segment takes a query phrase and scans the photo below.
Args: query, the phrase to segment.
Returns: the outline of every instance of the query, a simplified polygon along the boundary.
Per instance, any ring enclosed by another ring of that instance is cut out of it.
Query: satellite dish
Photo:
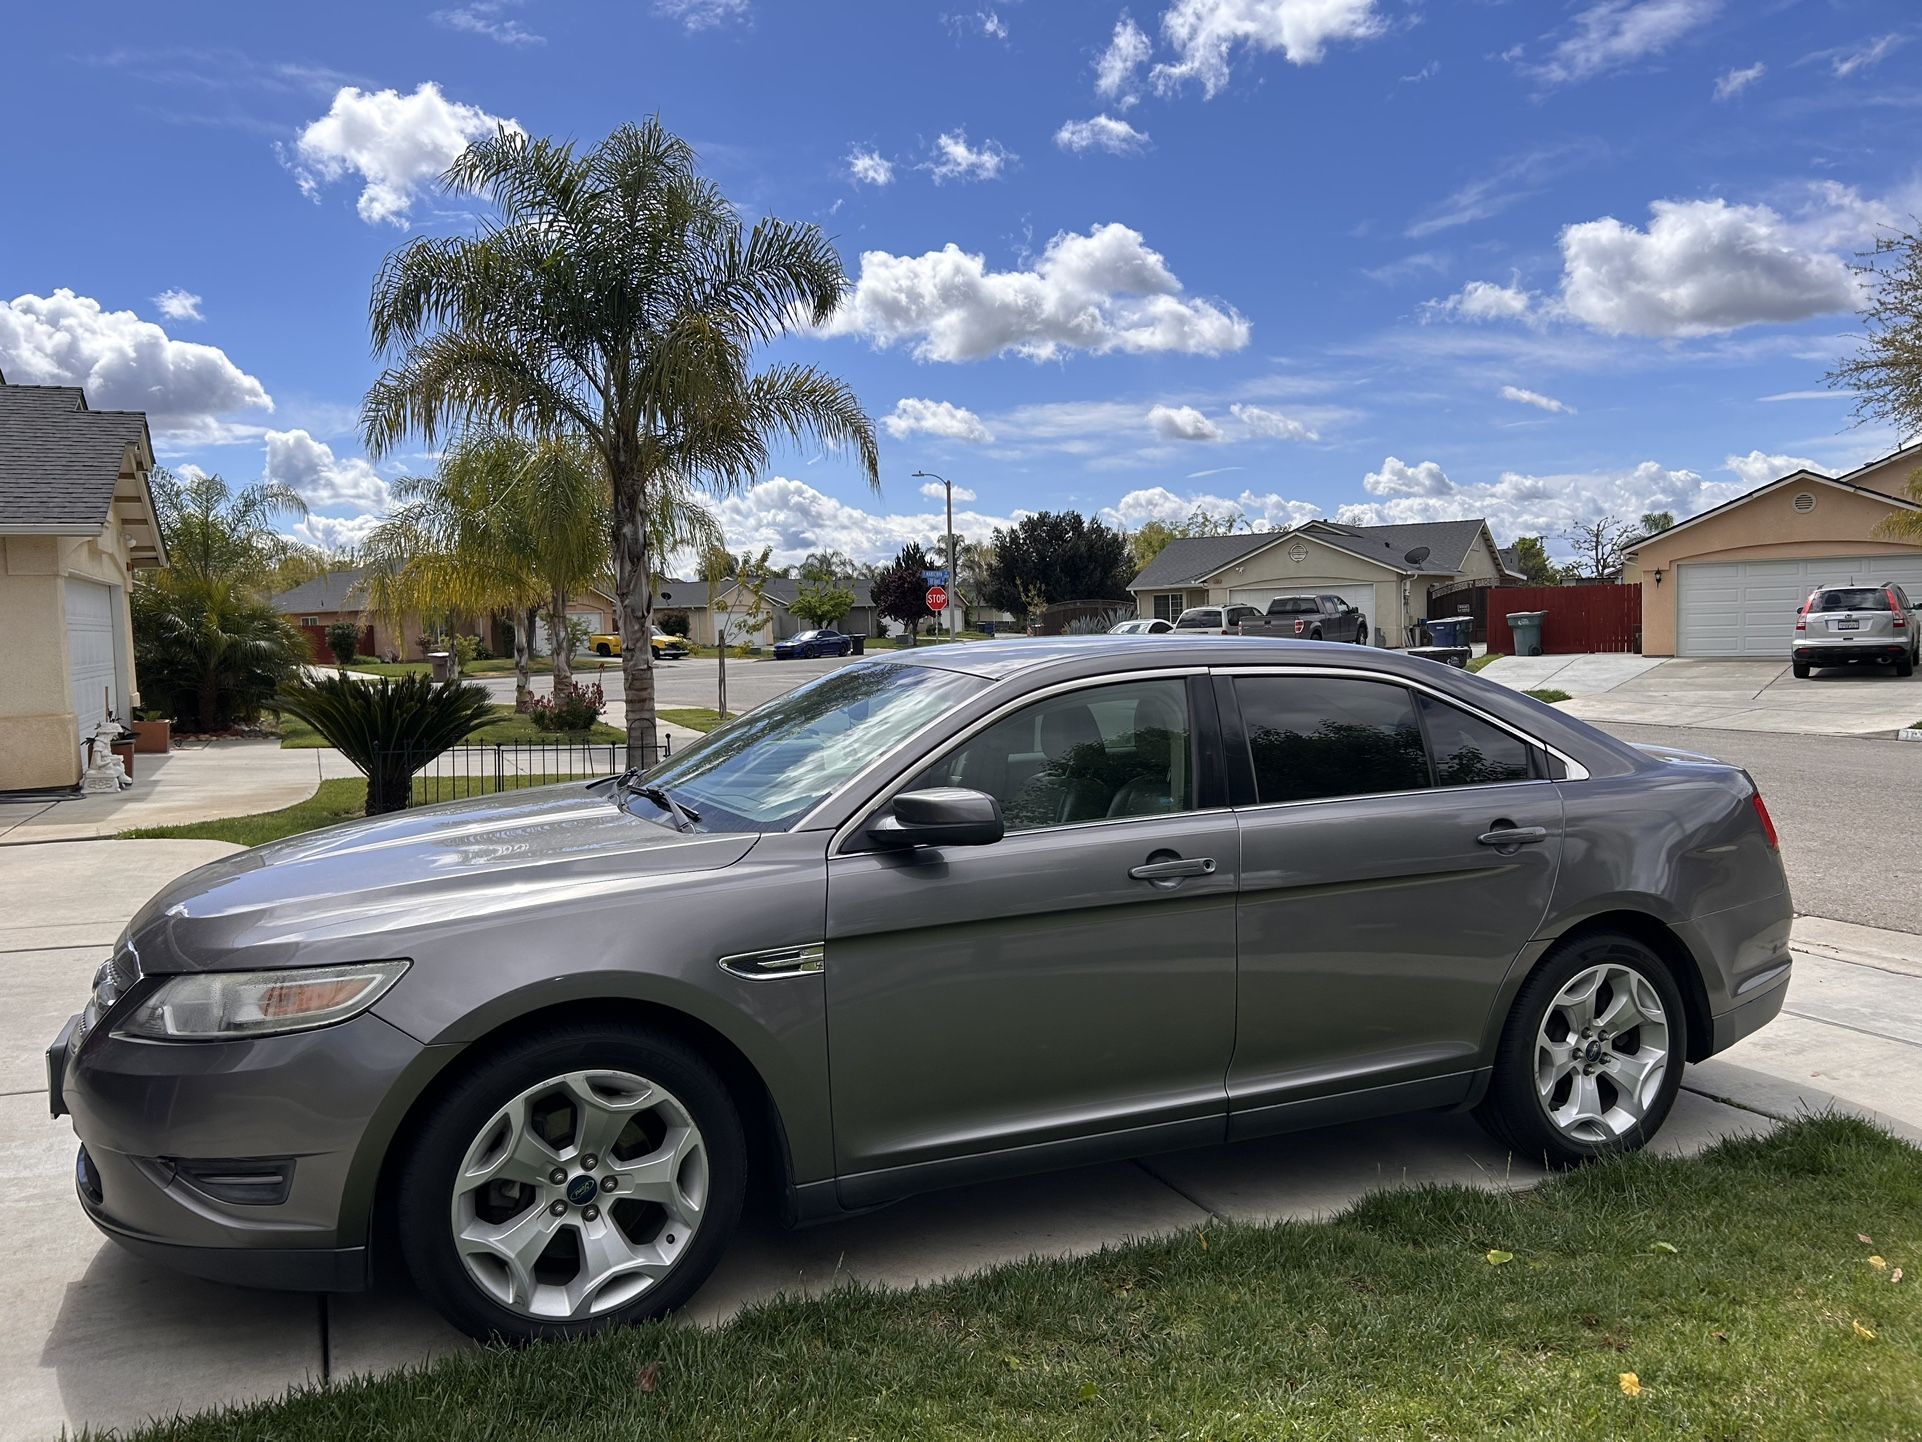
[[[1425,546],[1417,546],[1406,553],[1404,559],[1410,566],[1418,566],[1427,560],[1431,553],[1430,547]]]

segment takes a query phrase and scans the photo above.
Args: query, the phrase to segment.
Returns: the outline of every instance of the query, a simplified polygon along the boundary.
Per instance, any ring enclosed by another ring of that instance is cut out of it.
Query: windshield
[[[645,784],[665,790],[684,808],[698,814],[702,832],[787,831],[861,769],[988,684],[980,678],[925,666],[870,661],[832,672],[762,706],[695,743],[646,774]],[[626,803],[638,814],[672,823],[670,813],[643,797],[631,796]]]
[[[1184,612],[1176,622],[1176,629],[1205,629],[1218,628],[1223,624],[1220,611],[1209,609],[1207,610],[1195,610]]]
[[[1887,611],[1891,609],[1888,593],[1879,588],[1827,589],[1819,593],[1811,610],[1815,612],[1845,611],[1850,610]]]

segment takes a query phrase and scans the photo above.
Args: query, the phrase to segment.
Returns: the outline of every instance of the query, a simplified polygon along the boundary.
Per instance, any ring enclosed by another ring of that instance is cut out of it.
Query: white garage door
[[[1270,599],[1285,595],[1335,595],[1347,604],[1357,607],[1367,620],[1371,638],[1380,625],[1381,612],[1377,603],[1377,587],[1371,584],[1342,580],[1306,578],[1287,587],[1241,588],[1229,590],[1230,602],[1253,605],[1264,611]],[[1386,593],[1393,594],[1395,587],[1391,584],[1379,588]]]
[[[69,671],[73,704],[83,745],[106,714],[109,693],[115,692],[116,676],[114,609],[111,588],[104,584],[70,577],[65,580],[65,616],[69,650]]]
[[[1872,584],[1889,581],[1902,585],[1913,598],[1922,598],[1922,556],[1872,555],[1799,560],[1685,563],[1679,566],[1677,655],[1707,657],[1734,656],[1785,657],[1792,640],[1795,614],[1813,589],[1822,584]]]

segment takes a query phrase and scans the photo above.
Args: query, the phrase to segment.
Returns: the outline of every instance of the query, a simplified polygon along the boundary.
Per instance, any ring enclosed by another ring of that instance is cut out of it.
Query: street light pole
[[[952,500],[952,483],[946,478],[935,473],[916,471],[912,478],[934,479],[942,483],[946,498],[946,521],[947,577],[949,596],[949,627],[951,640],[958,638],[959,607],[955,604],[958,591],[958,580],[956,568],[956,538],[953,527]]]

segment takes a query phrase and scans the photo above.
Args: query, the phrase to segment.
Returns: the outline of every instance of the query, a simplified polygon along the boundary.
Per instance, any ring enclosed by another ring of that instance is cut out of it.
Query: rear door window
[[[1417,702],[1422,717],[1437,784],[1443,787],[1494,784],[1528,780],[1534,776],[1534,748],[1518,737],[1456,707],[1422,693]]]
[[[1393,683],[1338,677],[1295,675],[1268,677],[1241,676],[1234,680],[1255,779],[1257,802],[1266,804],[1396,792],[1428,788],[1433,781],[1411,692]]]

